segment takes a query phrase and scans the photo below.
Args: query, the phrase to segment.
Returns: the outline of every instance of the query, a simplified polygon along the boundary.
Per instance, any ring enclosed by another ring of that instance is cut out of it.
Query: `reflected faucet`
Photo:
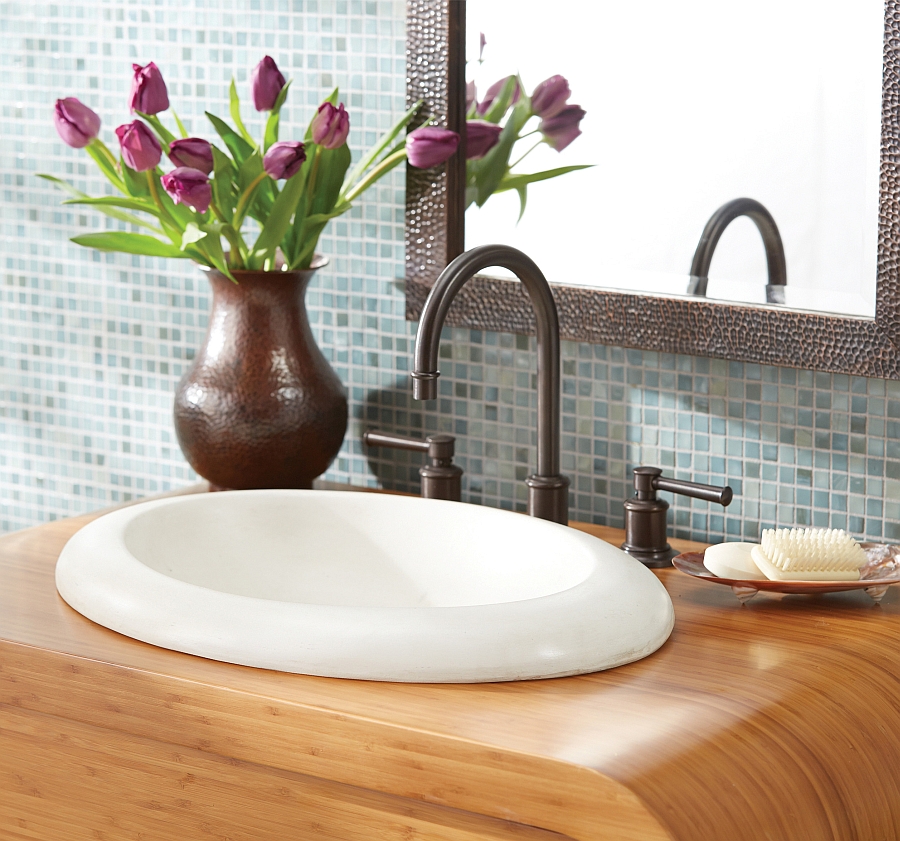
[[[488,267],[501,267],[513,272],[525,287],[535,312],[537,331],[537,471],[525,479],[528,489],[527,514],[567,525],[569,479],[559,474],[560,422],[560,355],[558,313],[548,282],[536,264],[522,252],[509,246],[487,245],[471,249],[454,259],[439,276],[426,301],[421,316],[414,349],[413,396],[419,400],[436,399],[440,335],[450,305],[459,291],[474,275]]]
[[[710,218],[703,231],[692,261],[688,294],[706,297],[709,271],[714,251],[725,228],[738,216],[748,216],[756,225],[762,238],[765,250],[768,270],[768,283],[766,287],[766,303],[785,304],[784,288],[786,284],[786,264],[783,244],[774,218],[760,202],[749,198],[738,198],[723,205]]]

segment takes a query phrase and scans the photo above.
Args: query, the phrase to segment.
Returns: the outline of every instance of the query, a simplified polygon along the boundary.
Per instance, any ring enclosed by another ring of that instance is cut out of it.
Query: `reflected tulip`
[[[474,81],[469,81],[466,86],[466,113],[469,113],[477,99],[477,89]]]
[[[154,115],[168,109],[169,103],[166,85],[157,65],[152,61],[143,67],[137,64],[133,64],[134,75],[130,99],[130,108],[132,112],[138,112],[150,115]]]
[[[266,153],[263,160],[263,165],[266,172],[273,180],[289,179],[299,171],[306,158],[304,143],[292,141],[281,141],[272,145]]]
[[[74,96],[62,99],[58,99],[55,104],[54,120],[57,131],[61,139],[69,146],[75,148],[83,148],[98,136],[101,123],[99,116]]]
[[[459,144],[460,138],[456,132],[435,126],[428,126],[414,130],[408,134],[406,142],[406,152],[409,163],[416,168],[425,169],[444,163],[454,154]]]
[[[552,117],[542,120],[538,127],[540,132],[544,135],[545,141],[558,152],[562,151],[581,134],[580,123],[586,113],[580,106],[572,104],[566,106]]]
[[[481,120],[469,120],[466,124],[466,156],[468,160],[480,159],[496,145],[503,129],[500,125]]]
[[[521,88],[516,77],[511,76],[502,78],[489,87],[486,92],[484,99],[477,105],[477,114],[480,116],[484,115],[489,110],[497,96],[499,95],[509,79],[515,78],[515,84],[513,93],[510,104],[515,104],[521,99]]]
[[[196,212],[205,213],[211,201],[211,187],[208,175],[199,169],[188,167],[178,167],[161,178],[162,186],[176,204],[180,203],[192,207]]]
[[[176,167],[187,167],[199,170],[208,175],[213,170],[214,164],[212,149],[209,142],[201,138],[187,138],[175,140],[170,144],[168,156]]]
[[[115,131],[120,143],[121,152],[124,162],[135,171],[140,172],[152,169],[158,165],[161,159],[162,151],[158,141],[146,124],[138,119],[130,123],[119,126]]]
[[[257,111],[271,111],[274,107],[279,94],[284,86],[286,81],[273,59],[267,54],[259,63],[254,70],[252,76],[252,93],[255,107]]]
[[[342,102],[337,109],[329,102],[324,102],[319,108],[311,123],[312,135],[313,142],[327,149],[337,149],[345,143],[350,129],[349,117]]]
[[[562,75],[554,75],[537,85],[531,97],[532,110],[535,115],[543,119],[547,119],[556,115],[564,108],[571,93],[567,80]]]

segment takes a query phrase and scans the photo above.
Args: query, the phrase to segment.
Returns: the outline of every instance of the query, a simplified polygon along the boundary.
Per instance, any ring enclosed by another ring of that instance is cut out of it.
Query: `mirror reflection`
[[[515,189],[497,193],[480,208],[474,201],[466,211],[466,247],[495,242],[517,246],[533,257],[551,282],[669,295],[703,294],[712,299],[761,304],[780,302],[779,289],[772,297],[770,268],[757,220],[741,214],[723,226],[708,262],[708,283],[690,277],[704,229],[718,209],[738,198],[752,199],[772,216],[783,243],[785,274],[782,299],[787,307],[875,317],[884,3],[878,0],[759,0],[751,5],[731,0],[646,0],[638,5],[609,0],[572,0],[553,9],[545,0],[520,0],[512,14],[505,0],[467,0],[467,78],[476,88],[472,117],[494,82],[517,73],[526,95],[554,74],[564,76],[572,92],[567,101],[585,110],[580,133],[559,152],[538,133],[523,137],[509,156],[516,174],[584,164],[592,166],[527,186],[527,208],[518,223],[521,198]],[[539,127],[535,116],[522,134]]]

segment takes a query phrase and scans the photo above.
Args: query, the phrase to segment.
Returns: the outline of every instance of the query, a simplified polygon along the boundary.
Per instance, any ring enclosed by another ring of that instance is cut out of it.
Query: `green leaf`
[[[189,222],[185,229],[182,238],[181,249],[185,250],[188,245],[201,241],[208,236],[208,232],[200,229],[195,222]]]
[[[378,160],[404,128],[409,124],[421,107],[423,100],[419,100],[408,110],[367,154],[363,156],[346,178],[342,189],[342,193],[348,192],[372,165]],[[389,151],[386,157],[395,151],[395,147]]]
[[[82,246],[108,252],[121,252],[148,256],[184,258],[188,256],[176,246],[147,235],[122,232],[101,232],[72,237],[71,241]]]
[[[517,220],[517,224],[520,222],[525,212],[527,199],[527,186],[524,184],[516,188],[520,201],[520,212]]]
[[[116,209],[121,207],[146,213],[159,219],[160,215],[158,210],[152,204],[146,205],[141,200],[117,197],[105,197],[93,198],[85,195],[83,198],[76,198],[64,201],[63,205],[80,205],[93,206],[102,213],[110,217],[129,224],[140,226],[159,233],[164,233],[158,227],[147,220],[129,213]]]
[[[494,100],[488,110],[480,119],[496,124],[499,124],[501,120],[508,110],[514,94],[518,80],[516,76],[509,76],[506,81],[499,94]]]
[[[171,108],[171,112],[174,119],[181,135],[181,138],[184,139],[188,137],[187,131],[184,125],[175,110]]]
[[[486,156],[476,163],[475,182],[477,193],[476,203],[479,207],[483,206],[489,197],[497,188],[507,173],[509,160],[513,146],[518,138],[518,134],[514,121],[510,120],[503,129],[497,144],[490,151]]]
[[[280,111],[284,103],[292,80],[289,80],[282,88],[277,97],[274,105],[267,120],[264,135],[264,152],[268,150],[278,139],[280,115]]]
[[[113,196],[95,197],[85,196],[66,200],[61,203],[65,205],[83,205],[103,207],[119,207],[146,213],[159,218],[159,211],[152,202],[139,199]]]
[[[253,253],[256,261],[261,265],[268,259],[274,257],[275,251],[285,237],[304,187],[303,180],[295,176],[288,180],[275,201],[267,220],[253,248]]]
[[[312,196],[310,207],[310,214],[330,213],[337,203],[340,197],[345,175],[351,162],[351,153],[348,146],[345,142],[343,145],[335,149],[318,148],[319,163],[315,176],[315,183],[310,185]]]
[[[540,172],[527,174],[508,174],[502,179],[495,192],[499,192],[514,189],[518,190],[519,188],[529,184],[549,179],[575,171],[593,167],[593,165],[570,165]]]
[[[220,238],[221,226],[217,223],[209,223],[200,227],[209,234],[203,242],[204,251],[215,268],[235,283],[237,282],[228,267],[222,247]]]
[[[115,188],[122,192],[126,192],[125,184],[122,177],[116,167],[111,155],[105,147],[101,149],[95,147],[100,142],[96,140],[84,148],[94,160],[101,171]]]
[[[84,198],[88,195],[78,190],[71,184],[64,180],[46,173],[36,173],[37,177],[49,182],[59,189],[77,198]]]
[[[214,176],[211,183],[214,203],[229,223],[233,220],[235,207],[237,202],[237,195],[234,184],[235,170],[230,158],[212,144],[214,166],[213,170]]]
[[[151,195],[145,172],[138,172],[129,167],[121,158],[120,160],[120,167],[122,172],[125,187],[123,191],[133,197],[150,197]]]
[[[255,142],[245,127],[240,114],[240,100],[238,95],[234,78],[232,78],[229,91],[230,113],[235,125],[243,138],[251,147],[255,147]]]
[[[212,114],[206,111],[206,115],[219,135],[225,143],[229,150],[235,163],[240,166],[255,150],[254,146],[249,143],[232,129],[229,125],[219,118]]]

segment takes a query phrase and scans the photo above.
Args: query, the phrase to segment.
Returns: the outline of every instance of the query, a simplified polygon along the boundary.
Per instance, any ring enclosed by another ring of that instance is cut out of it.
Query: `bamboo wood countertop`
[[[655,654],[636,663],[592,675],[505,684],[431,685],[376,683],[292,675],[219,663],[139,643],[94,624],[68,607],[55,593],[54,563],[67,538],[97,514],[52,523],[0,537],[0,707],[14,718],[30,712],[100,728],[111,736],[150,740],[184,752],[309,778],[459,811],[515,824],[520,837],[539,830],[585,840],[730,839],[894,841],[900,837],[900,597],[893,587],[876,607],[862,591],[817,597],[761,595],[743,607],[728,588],[699,582],[672,569],[657,573],[672,597],[677,618],[671,639]],[[618,545],[623,538],[621,530],[572,524]],[[0,774],[0,826],[5,795],[16,782]],[[673,541],[682,552],[700,545]]]

